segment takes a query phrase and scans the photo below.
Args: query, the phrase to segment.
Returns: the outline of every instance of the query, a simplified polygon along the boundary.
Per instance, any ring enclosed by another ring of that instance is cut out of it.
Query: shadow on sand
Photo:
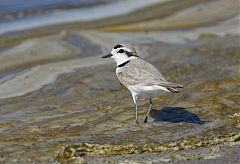
[[[206,121],[203,121],[195,114],[186,110],[186,108],[180,107],[164,107],[160,110],[154,110],[154,108],[151,112],[151,116],[154,120],[155,121],[165,121],[175,123],[184,122],[196,124],[201,125],[206,123]]]

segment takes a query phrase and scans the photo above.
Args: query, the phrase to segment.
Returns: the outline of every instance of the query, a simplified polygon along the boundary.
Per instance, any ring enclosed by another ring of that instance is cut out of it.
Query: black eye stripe
[[[125,50],[121,49],[117,52],[119,53],[123,53],[124,51]]]
[[[124,46],[121,45],[119,44],[115,46],[114,45],[114,49],[120,48]]]

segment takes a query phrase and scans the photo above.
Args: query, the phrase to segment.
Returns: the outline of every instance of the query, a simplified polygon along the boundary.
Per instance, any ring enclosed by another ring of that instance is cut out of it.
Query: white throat
[[[138,57],[133,56],[129,57],[125,56],[120,56],[122,57],[114,58],[114,60],[117,64],[117,66],[118,66],[130,60],[137,58]]]

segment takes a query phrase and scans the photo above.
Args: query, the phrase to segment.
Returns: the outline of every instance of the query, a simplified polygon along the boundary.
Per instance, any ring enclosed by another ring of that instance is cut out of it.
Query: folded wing
[[[125,85],[129,86],[133,85],[142,84],[148,86],[158,85],[164,87],[165,87],[170,91],[175,93],[176,92],[177,92],[176,88],[180,88],[184,87],[182,85],[169,82],[167,82],[163,75],[151,64],[141,59],[134,59],[127,65],[117,72],[117,76],[120,82]]]

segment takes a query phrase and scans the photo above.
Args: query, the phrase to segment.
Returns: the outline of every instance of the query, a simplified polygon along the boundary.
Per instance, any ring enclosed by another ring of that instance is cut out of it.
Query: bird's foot
[[[147,122],[148,117],[146,117],[144,121],[144,123],[148,123]]]

